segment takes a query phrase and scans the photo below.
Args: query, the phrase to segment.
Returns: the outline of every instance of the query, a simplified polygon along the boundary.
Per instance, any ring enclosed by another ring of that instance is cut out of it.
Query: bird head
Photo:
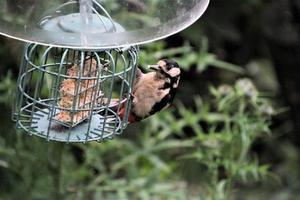
[[[163,59],[158,62],[157,65],[153,65],[149,66],[149,68],[155,71],[156,71],[156,73],[163,77],[170,79],[171,82],[173,82],[173,87],[178,87],[178,83],[180,78],[181,72],[180,68],[177,62],[176,62],[172,60]]]
[[[163,59],[158,62],[157,65],[153,65],[149,66],[149,68],[161,74],[170,78],[175,78],[180,76],[181,72],[180,68],[179,67],[178,63],[172,60]]]

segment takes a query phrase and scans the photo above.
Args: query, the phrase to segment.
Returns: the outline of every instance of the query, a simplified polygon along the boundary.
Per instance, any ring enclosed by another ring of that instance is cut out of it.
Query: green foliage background
[[[284,116],[287,110],[279,97],[280,91],[272,63],[263,44],[250,44],[257,31],[262,29],[258,20],[267,3],[261,0],[249,0],[245,1],[229,0],[227,4],[216,0],[205,17],[187,30],[166,40],[142,46],[140,54],[140,65],[154,64],[161,58],[175,58],[183,69],[183,75],[179,92],[173,107],[138,124],[131,125],[122,136],[102,143],[70,144],[49,143],[39,138],[31,137],[14,129],[14,125],[9,118],[21,51],[21,43],[1,38],[0,57],[0,110],[0,199],[123,199],[217,200],[234,199],[277,199],[282,200],[299,199],[299,152],[292,142],[284,137],[289,129],[289,122]],[[237,18],[242,17],[246,19],[246,28],[235,24]],[[219,14],[220,9],[227,12],[226,16]],[[243,52],[244,45],[249,52]]]

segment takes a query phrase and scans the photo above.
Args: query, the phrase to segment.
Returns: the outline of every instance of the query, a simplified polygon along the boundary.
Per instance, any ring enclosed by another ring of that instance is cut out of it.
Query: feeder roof
[[[47,0],[0,0],[0,34],[24,41],[56,46],[86,49],[105,49],[146,43],[166,37],[176,33],[184,29],[196,21],[204,12],[208,6],[209,0]]]

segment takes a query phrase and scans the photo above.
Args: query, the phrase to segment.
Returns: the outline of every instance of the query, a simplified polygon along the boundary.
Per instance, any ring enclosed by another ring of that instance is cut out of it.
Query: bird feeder
[[[184,29],[196,21],[204,13],[210,0],[165,0],[161,1],[149,0],[59,0],[48,1],[38,0],[12,1],[0,0],[0,34],[27,42],[18,79],[13,118],[16,122],[16,126],[31,135],[35,135],[52,141],[69,142],[79,142],[100,141],[111,138],[122,133],[128,124],[128,114],[131,108],[132,94],[132,86],[134,82],[138,60],[138,45],[157,40],[171,35]],[[126,108],[125,117],[121,119],[117,114],[121,107]]]

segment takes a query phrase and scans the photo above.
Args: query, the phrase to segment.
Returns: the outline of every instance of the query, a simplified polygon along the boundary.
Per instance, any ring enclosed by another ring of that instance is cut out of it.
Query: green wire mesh
[[[35,44],[27,44],[18,80],[14,108],[14,113],[13,117],[16,122],[17,128],[22,129],[27,133],[51,140],[63,142],[77,142],[100,141],[106,139],[110,139],[117,135],[121,134],[128,124],[128,115],[131,104],[131,90],[135,75],[138,58],[138,51],[137,47],[133,47],[105,50],[84,50],[52,47],[47,47]],[[125,116],[122,120],[117,114],[121,108],[125,108],[126,112]]]

